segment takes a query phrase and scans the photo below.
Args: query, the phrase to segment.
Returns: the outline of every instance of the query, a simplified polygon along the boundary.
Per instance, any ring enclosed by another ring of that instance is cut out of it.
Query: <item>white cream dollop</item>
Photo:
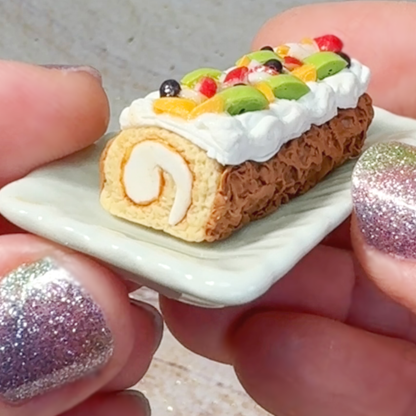
[[[188,166],[181,155],[169,149],[160,143],[151,141],[145,141],[136,145],[133,149],[125,165],[123,175],[123,180],[126,194],[135,203],[141,205],[146,205],[152,203],[160,197],[163,189],[162,170],[170,174],[176,186],[176,192],[174,202],[170,212],[168,223],[171,225],[177,225],[185,216],[192,200],[192,186],[193,178]]]
[[[160,96],[157,91],[144,98],[136,100],[130,106],[124,109],[120,117],[120,124],[122,129],[143,126],[155,126],[167,129],[184,137],[207,152],[208,157],[215,159],[222,165],[237,165],[249,160],[259,162],[265,162],[275,155],[286,142],[298,137],[310,129],[313,124],[319,126],[327,122],[337,115],[338,109],[356,108],[360,96],[366,92],[370,78],[370,69],[353,59],[350,67],[321,81],[308,83],[311,91],[299,100],[277,100],[266,110],[250,112],[236,116],[230,116],[226,114],[204,114],[193,120],[184,120],[166,115],[156,114],[153,110],[153,101]]]

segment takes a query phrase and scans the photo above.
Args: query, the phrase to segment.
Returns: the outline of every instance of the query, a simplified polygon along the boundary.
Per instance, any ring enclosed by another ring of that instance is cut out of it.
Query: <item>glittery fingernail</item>
[[[45,65],[40,65],[43,67],[49,69],[54,69],[66,72],[85,72],[91,75],[99,81],[102,82],[102,76],[100,72],[95,68],[90,66],[84,65],[67,65],[51,64],[47,64]]]
[[[395,143],[381,143],[371,147],[360,157],[354,169],[352,181],[352,191],[354,208],[360,229],[367,243],[382,252],[407,258],[416,258],[416,148],[405,144]]]
[[[22,265],[0,280],[0,400],[14,404],[18,404],[88,376],[103,367],[111,358],[113,351],[113,338],[102,311],[92,298],[71,274],[50,259],[46,258],[33,263]]]

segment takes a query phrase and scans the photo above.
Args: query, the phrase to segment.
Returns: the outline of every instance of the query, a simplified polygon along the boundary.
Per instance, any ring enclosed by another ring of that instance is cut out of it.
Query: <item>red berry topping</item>
[[[248,82],[248,77],[249,69],[246,67],[239,67],[230,71],[226,76],[224,80],[224,83],[228,85],[234,85],[238,83],[243,84],[247,84]]]
[[[296,58],[290,56],[286,56],[285,58],[284,56],[284,65],[287,69],[292,70],[298,67],[303,65],[303,63],[299,60]]]
[[[261,66],[256,67],[251,70],[250,69],[250,73],[257,72],[261,72],[269,74],[274,76],[279,74],[280,73],[273,68],[265,65],[261,65]]]
[[[200,93],[209,98],[211,98],[216,94],[217,90],[217,85],[216,81],[212,78],[208,77],[204,77],[199,81],[197,89]]]
[[[314,39],[316,43],[321,51],[328,51],[337,53],[338,52],[342,51],[343,47],[343,43],[337,36],[333,35],[326,35],[324,36],[318,37]]]

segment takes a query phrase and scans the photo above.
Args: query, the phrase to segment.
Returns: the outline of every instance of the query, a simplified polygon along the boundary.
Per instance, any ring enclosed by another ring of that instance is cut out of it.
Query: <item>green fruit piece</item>
[[[249,86],[234,86],[220,92],[219,95],[223,98],[224,102],[225,111],[233,116],[253,111],[258,111],[266,109],[270,106],[268,100],[257,88]]]
[[[329,76],[334,75],[342,70],[347,67],[347,62],[339,55],[335,53],[327,51],[316,53],[306,58],[304,62],[315,66],[317,71],[317,79],[321,80]]]
[[[216,69],[210,68],[201,68],[191,72],[184,76],[182,80],[181,79],[181,84],[182,84],[190,88],[191,88],[203,77],[209,77],[218,80],[222,73],[222,71]]]
[[[258,51],[255,51],[244,56],[248,57],[250,60],[254,60],[262,64],[263,64],[270,60],[280,60],[280,59],[277,54],[272,51],[268,50],[262,50]],[[237,67],[242,59],[244,59],[244,57],[242,58],[236,62]]]
[[[280,99],[297,100],[299,99],[310,91],[310,89],[307,84],[295,76],[283,74],[284,75],[279,75],[273,76],[266,80],[269,85],[273,91],[275,97]]]

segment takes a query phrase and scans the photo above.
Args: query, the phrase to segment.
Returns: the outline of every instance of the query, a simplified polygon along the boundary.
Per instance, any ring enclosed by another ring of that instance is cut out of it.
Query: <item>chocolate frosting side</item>
[[[339,110],[338,115],[322,126],[314,126],[300,137],[285,144],[276,155],[267,162],[261,163],[249,161],[239,165],[226,167],[222,175],[217,195],[214,201],[212,212],[207,224],[206,233],[206,241],[214,241],[224,239],[240,228],[251,221],[259,219],[277,210],[280,205],[286,203],[291,199],[308,191],[323,179],[326,175],[349,159],[359,155],[366,137],[367,130],[375,116],[370,95],[364,94],[360,99],[356,108],[351,109]]]

